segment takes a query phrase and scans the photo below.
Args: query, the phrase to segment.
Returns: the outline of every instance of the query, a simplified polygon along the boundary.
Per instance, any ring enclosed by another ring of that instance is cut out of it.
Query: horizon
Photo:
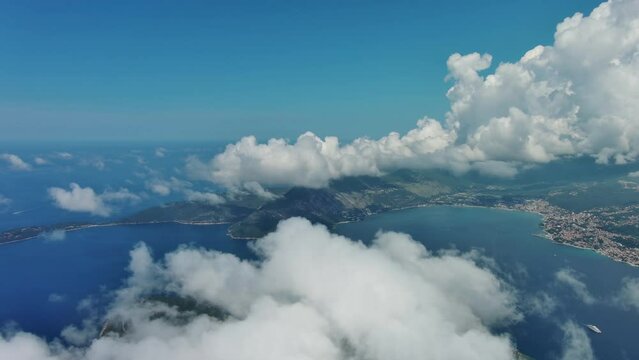
[[[401,8],[389,3],[276,2],[268,4],[250,1],[189,4],[180,7],[148,1],[85,4],[74,1],[57,4],[39,1],[0,4],[0,34],[5,34],[0,50],[5,54],[0,61],[0,98],[0,118],[4,119],[0,141],[72,141],[79,138],[89,141],[118,141],[163,139],[167,141],[212,140],[235,141],[243,136],[296,138],[305,131],[348,139],[360,137],[380,138],[392,131],[406,132],[425,115],[442,121],[449,106],[446,60],[452,53],[491,53],[495,59],[489,73],[498,63],[517,61],[524,52],[540,44],[552,44],[555,24],[579,11],[587,15],[599,1],[572,1],[460,3],[410,2]]]

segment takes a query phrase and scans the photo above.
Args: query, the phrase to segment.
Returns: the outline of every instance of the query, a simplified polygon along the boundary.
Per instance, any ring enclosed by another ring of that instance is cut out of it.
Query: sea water
[[[621,287],[623,278],[639,278],[639,268],[611,260],[592,251],[561,245],[539,236],[541,217],[535,214],[497,209],[441,206],[411,209],[372,216],[362,222],[343,224],[337,227],[338,233],[367,242],[380,230],[406,232],[434,253],[443,249],[455,249],[465,252],[476,249],[494,260],[502,277],[516,289],[524,319],[520,322],[506,329],[513,337],[519,350],[537,359],[558,358],[561,352],[563,339],[562,325],[571,320],[579,325],[596,324],[604,333],[599,335],[587,331],[598,359],[639,359],[639,343],[637,339],[637,327],[639,323],[639,312],[631,310],[625,310],[615,304],[614,297]],[[594,303],[586,304],[578,298],[572,290],[556,281],[555,274],[562,269],[572,269],[586,285],[588,290],[595,299]],[[557,309],[548,316],[528,313],[525,304],[527,299],[537,295],[542,291],[557,299]]]
[[[482,208],[430,207],[405,210],[372,216],[361,222],[340,225],[334,230],[355,239],[370,241],[378,230],[391,230],[409,233],[433,252],[452,248],[461,251],[477,249],[497,263],[496,272],[516,289],[524,319],[506,329],[520,350],[539,359],[558,358],[564,337],[560,326],[572,320],[581,326],[587,323],[597,324],[603,331],[602,335],[588,334],[599,359],[639,359],[639,344],[636,340],[639,313],[615,306],[614,298],[625,278],[639,278],[639,269],[607,258],[590,251],[563,246],[540,237],[540,217],[534,214]],[[95,307],[106,306],[110,293],[122,286],[128,274],[129,253],[138,242],[144,242],[151,248],[156,259],[181,246],[194,246],[234,253],[242,258],[254,257],[246,242],[231,239],[226,235],[227,225],[195,226],[172,224],[156,224],[89,228],[67,233],[64,239],[56,241],[42,237],[11,244],[0,245],[0,327],[10,323],[19,328],[52,339],[68,324],[78,324],[91,313],[77,307],[81,302],[92,301]],[[146,183],[154,178],[167,179],[173,176],[184,179],[184,164],[186,157],[195,153],[205,160],[221,149],[221,145],[166,146],[166,156],[159,158],[154,154],[156,146],[95,146],[73,147],[54,145],[5,149],[1,150],[16,153],[34,166],[30,172],[11,171],[4,163],[0,168],[0,193],[12,201],[0,207],[0,230],[23,226],[79,221],[106,222],[153,205],[181,199],[181,194],[157,195],[150,192]],[[126,188],[139,196],[138,202],[115,204],[111,217],[103,218],[88,214],[67,212],[56,207],[46,190],[53,186],[67,188],[70,182],[92,187],[98,193]],[[586,305],[576,297],[573,291],[556,281],[555,274],[562,269],[570,269],[579,275],[596,301]],[[548,317],[527,313],[525,301],[544,292],[556,299],[558,308]],[[191,182],[196,190],[212,190],[210,183]],[[47,164],[35,166],[35,156],[46,158]],[[60,152],[70,152],[73,157],[67,160],[56,155]]]
[[[151,224],[102,227],[89,228],[67,233],[63,240],[52,240],[38,238],[0,246],[0,325],[10,324],[22,330],[34,333],[51,339],[60,335],[60,331],[66,326],[72,324],[79,325],[84,318],[94,315],[77,305],[91,301],[93,309],[105,307],[112,292],[122,286],[128,275],[129,253],[138,243],[143,242],[151,248],[154,258],[159,261],[163,255],[182,246],[190,246],[232,253],[244,258],[252,257],[247,242],[235,240],[226,236],[227,225],[200,226],[175,224]]]

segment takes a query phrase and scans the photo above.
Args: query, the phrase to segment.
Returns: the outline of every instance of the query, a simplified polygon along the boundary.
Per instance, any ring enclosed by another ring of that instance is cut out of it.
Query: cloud
[[[99,336],[100,329],[102,326],[99,321],[98,312],[96,309],[96,302],[94,298],[88,297],[79,302],[77,309],[78,312],[86,313],[86,317],[82,320],[82,324],[80,326],[72,325],[66,326],[61,332],[61,337],[69,343],[75,346],[83,346],[88,344]]]
[[[630,177],[637,178],[639,178],[639,171],[634,171],[636,172],[631,172],[627,175]]]
[[[88,187],[83,188],[75,183],[70,183],[70,191],[60,188],[54,187],[48,189],[49,196],[55,201],[55,205],[66,210],[76,212],[88,212],[95,215],[104,216],[110,215],[111,209],[105,204],[103,200],[92,188]]]
[[[360,138],[342,145],[336,137],[321,138],[310,132],[304,133],[292,142],[282,139],[272,139],[259,144],[254,136],[248,136],[227,146],[224,152],[205,162],[190,157],[186,167],[194,178],[209,180],[232,189],[242,188],[245,183],[256,182],[264,186],[294,185],[315,188],[326,186],[330,180],[346,176],[377,175],[399,168],[444,168],[456,173],[477,171],[485,175],[512,177],[526,164],[546,163],[560,158],[585,155],[594,157],[597,162],[622,164],[635,161],[639,154],[639,104],[636,96],[639,92],[639,24],[636,20],[639,13],[639,1],[619,0],[602,3],[588,16],[578,13],[557,24],[553,45],[533,47],[516,62],[499,64],[492,74],[483,74],[494,62],[490,54],[452,54],[447,62],[451,87],[446,94],[450,102],[450,109],[441,123],[428,117],[418,121],[417,127],[402,135],[395,132],[379,139]]]
[[[54,303],[64,302],[66,298],[66,296],[61,294],[53,293],[48,296],[48,301]]]
[[[70,190],[54,187],[48,189],[49,196],[54,200],[54,204],[58,207],[65,210],[75,212],[85,212],[99,216],[109,216],[113,210],[109,203],[126,201],[133,202],[140,200],[139,196],[132,193],[127,189],[121,189],[117,191],[106,191],[101,194],[97,194],[91,187],[82,187],[76,183],[70,183]]]
[[[580,279],[581,275],[577,273],[572,269],[568,268],[563,268],[555,273],[555,279],[560,283],[566,286],[573,291],[577,298],[581,300],[584,304],[594,304],[596,300],[593,296],[589,291],[586,284]]]
[[[91,163],[96,169],[100,170],[104,170],[106,166],[105,162],[101,159],[96,159]]]
[[[186,190],[185,193],[187,200],[191,201],[202,202],[212,205],[216,205],[224,203],[226,200],[221,196],[217,194],[208,192],[202,192],[190,190]]]
[[[0,159],[5,160],[10,165],[11,169],[19,171],[27,171],[31,170],[31,165],[22,160],[20,157],[14,154],[6,153],[2,154],[0,154]]]
[[[0,195],[0,207],[5,206],[7,206],[11,204],[12,200],[1,194]]]
[[[147,181],[145,185],[147,189],[154,193],[158,195],[165,196],[169,195],[173,192],[182,192],[186,189],[192,186],[189,182],[178,179],[172,176],[169,180],[158,179],[154,179]]]
[[[43,340],[31,334],[22,332],[17,332],[19,333],[12,334],[4,338],[0,335],[0,353],[3,358],[19,360],[63,360],[63,358],[55,355],[54,352],[48,344]]]
[[[72,154],[68,152],[58,152],[54,154],[54,156],[60,159],[65,160],[70,160],[74,157],[73,154]]]
[[[593,360],[596,358],[593,351],[590,340],[584,328],[571,321],[569,321],[561,327],[564,334],[563,343],[563,349],[561,357],[561,360]]]
[[[161,158],[165,157],[167,150],[165,148],[159,147],[155,149],[155,153],[154,151],[156,157]]]
[[[259,144],[254,136],[243,137],[238,143],[226,146],[226,150],[205,164],[195,157],[188,158],[186,168],[192,178],[212,181],[230,188],[244,188],[246,183],[254,183],[265,185],[294,185],[318,188],[326,186],[330,180],[345,176],[370,175],[380,175],[386,170],[410,165],[428,167],[439,161],[449,160],[435,154],[451,145],[455,135],[443,129],[440,123],[431,119],[419,120],[417,128],[402,136],[397,133],[392,133],[379,140],[360,138],[349,144],[341,145],[337,137],[329,137],[322,139],[309,132],[302,135],[292,144],[283,139],[271,139],[265,144]],[[434,158],[423,157],[432,153]]]
[[[155,194],[162,196],[167,196],[173,193],[183,193],[187,201],[194,201],[207,203],[213,205],[224,203],[227,200],[222,196],[212,192],[208,192],[196,191],[191,189],[192,185],[191,182],[180,180],[172,176],[169,180],[158,179],[154,179],[146,182],[146,188]]]
[[[35,164],[40,165],[45,165],[49,162],[47,160],[41,157],[35,157],[34,160]]]
[[[407,235],[398,233],[378,233],[370,246],[331,233],[325,228],[298,217],[280,223],[276,231],[257,241],[254,248],[259,256],[259,261],[243,261],[232,255],[203,249],[183,248],[166,255],[162,262],[154,262],[148,248],[142,244],[132,251],[131,274],[125,288],[119,291],[107,318],[129,325],[121,336],[106,336],[93,340],[88,346],[64,348],[46,343],[24,332],[0,337],[0,358],[25,359],[29,355],[34,359],[114,359],[265,359],[371,359],[513,359],[513,344],[507,336],[493,333],[490,329],[519,319],[513,294],[507,285],[489,270],[479,266],[468,257],[448,254],[434,255]],[[166,290],[218,310],[216,316],[186,311],[158,302],[139,300]]]
[[[533,314],[542,317],[549,317],[556,309],[558,305],[557,299],[545,292],[538,292],[538,293],[527,297],[524,302],[524,308],[527,313]]]
[[[43,236],[46,240],[51,241],[61,241],[65,239],[66,239],[66,231],[61,229],[57,229],[52,231],[44,233]]]
[[[615,296],[614,301],[617,304],[626,309],[632,309],[639,312],[639,278],[624,278],[622,283],[622,287],[618,294]]]

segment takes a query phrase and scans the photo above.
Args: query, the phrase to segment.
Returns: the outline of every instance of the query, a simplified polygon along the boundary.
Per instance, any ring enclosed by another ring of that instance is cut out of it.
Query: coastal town
[[[493,193],[467,192],[458,192],[438,196],[429,201],[429,205],[468,206],[474,206],[531,212],[540,214],[543,219],[542,225],[544,237],[562,244],[595,251],[614,260],[623,262],[639,267],[639,204],[593,208],[583,211],[571,211],[552,204],[544,198],[526,199],[519,196],[504,196]]]
[[[574,212],[555,206],[544,200],[529,200],[522,203],[508,206],[506,207],[518,210],[539,213],[543,218],[544,233],[547,237],[556,242],[581,248],[591,249],[615,260],[624,262],[639,267],[639,249],[636,236],[610,231],[623,227],[637,227],[639,220],[637,213],[639,207],[635,205],[630,207],[596,209],[580,212]]]

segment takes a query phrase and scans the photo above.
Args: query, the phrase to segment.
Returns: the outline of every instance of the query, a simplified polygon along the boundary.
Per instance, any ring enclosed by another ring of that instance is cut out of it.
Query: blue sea
[[[474,249],[495,260],[500,274],[517,289],[519,298],[523,301],[543,291],[558,299],[558,308],[548,317],[527,314],[522,322],[506,330],[513,335],[520,351],[537,359],[554,359],[560,355],[563,334],[559,326],[569,320],[579,324],[596,324],[603,330],[603,334],[597,335],[589,332],[595,354],[600,359],[639,359],[639,343],[637,339],[637,327],[639,323],[639,313],[621,309],[613,303],[612,299],[622,286],[621,282],[624,277],[639,277],[639,268],[611,260],[592,251],[557,244],[539,236],[541,218],[535,214],[513,211],[483,208],[441,206],[404,210],[373,216],[362,222],[339,225],[336,231],[353,239],[370,241],[378,230],[390,230],[408,233],[416,240],[421,242],[430,250],[455,249],[464,252]],[[555,272],[568,267],[582,276],[583,281],[597,301],[591,305],[585,304],[576,298],[573,292],[555,281]]]
[[[616,262],[590,251],[559,245],[539,236],[541,219],[536,214],[482,208],[431,207],[404,210],[372,216],[361,222],[340,225],[334,230],[353,239],[369,242],[378,230],[392,230],[408,233],[432,251],[455,249],[465,252],[475,248],[495,261],[496,271],[515,288],[522,303],[543,291],[557,299],[558,308],[548,317],[524,313],[524,320],[503,330],[511,333],[520,351],[539,359],[557,358],[561,351],[562,333],[560,326],[567,321],[597,324],[604,332],[600,335],[589,333],[595,353],[599,359],[639,359],[639,343],[636,338],[639,313],[617,307],[611,299],[621,286],[622,278],[639,277],[639,268]],[[196,226],[173,224],[156,224],[89,228],[67,233],[63,240],[40,238],[0,246],[0,326],[9,324],[51,339],[55,338],[66,325],[80,323],[88,314],[77,306],[82,300],[91,299],[100,307],[107,303],[111,292],[121,286],[128,274],[129,253],[138,242],[144,242],[151,248],[156,259],[181,246],[188,245],[232,253],[244,258],[253,258],[248,242],[230,239],[226,234],[227,225]],[[0,149],[17,154],[33,165],[32,171],[11,171],[4,163],[0,164],[0,193],[12,201],[0,209],[0,230],[20,226],[75,221],[107,221],[149,206],[180,199],[180,194],[158,196],[150,193],[145,183],[151,178],[186,177],[183,170],[185,157],[195,154],[205,159],[221,149],[222,144],[164,145],[166,156],[159,158],[155,153],[158,145],[69,147],[53,145],[39,147]],[[72,181],[99,191],[124,188],[141,195],[138,202],[119,205],[111,217],[101,218],[81,213],[72,213],[56,208],[46,193],[50,186],[67,187]],[[555,272],[567,267],[579,275],[597,301],[590,305],[584,304],[568,289],[555,281]],[[197,190],[216,190],[211,184],[189,180]],[[34,157],[45,157],[47,164],[35,166]],[[71,158],[58,156],[63,152],[72,154]]]

